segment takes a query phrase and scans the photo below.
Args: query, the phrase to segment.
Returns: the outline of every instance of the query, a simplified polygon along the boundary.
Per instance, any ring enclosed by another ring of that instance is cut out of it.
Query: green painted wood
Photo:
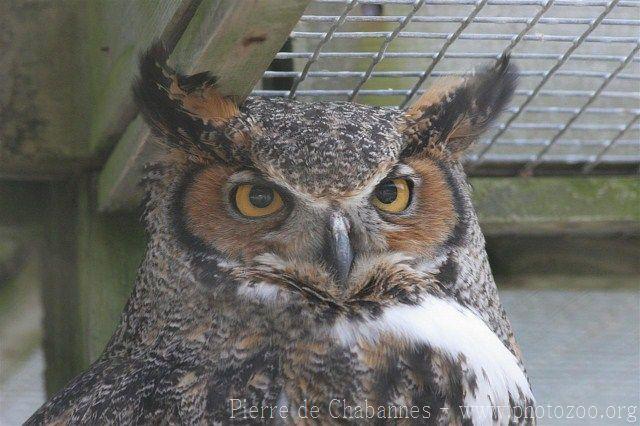
[[[194,73],[206,70],[218,76],[219,89],[223,93],[241,99],[248,95],[285,41],[310,0],[284,0],[276,2],[268,0],[253,0],[249,2],[238,2],[234,0],[205,0],[197,10],[169,58],[169,62],[183,73]],[[144,164],[163,152],[162,147],[154,146],[147,127],[135,120],[128,128],[109,158],[99,178],[99,207],[106,212],[135,206],[140,195],[138,184]]]
[[[142,191],[140,185],[140,176],[142,176],[145,163],[150,162],[162,152],[162,148],[154,146],[153,143],[140,143],[151,138],[150,128],[143,122],[143,118],[139,116],[129,125],[99,175],[98,188],[98,201],[101,208],[106,211],[115,211],[126,210],[138,205],[142,196]]]
[[[83,365],[87,365],[99,356],[114,330],[126,301],[131,291],[138,267],[142,259],[146,245],[146,237],[139,221],[139,214],[128,212],[113,214],[104,214],[97,211],[94,179],[85,178],[80,187],[78,205],[77,238],[77,266],[79,309],[79,316],[81,327],[80,353],[82,357]]]
[[[588,288],[596,284],[608,283],[608,287],[631,287],[627,284],[634,283],[634,288],[638,288],[638,277],[640,273],[640,239],[639,235],[618,236],[601,236],[589,234],[590,235],[519,235],[493,236],[487,238],[487,250],[493,271],[496,276],[505,277],[512,285],[516,285],[518,278],[529,279],[533,277],[551,276],[563,278],[548,280],[549,287],[576,288]],[[535,287],[540,287],[545,280],[541,280]]]
[[[162,39],[171,48],[180,36],[202,0],[103,0],[88,3],[82,16],[86,37],[83,47],[84,65],[82,72],[87,82],[90,100],[87,104],[89,129],[88,140],[89,148],[94,155],[98,155],[110,149],[137,112],[130,95],[130,88],[137,71],[139,55],[156,39]]]
[[[0,49],[2,56],[0,67],[0,178],[41,179],[55,177],[79,167],[87,167],[90,161],[87,148],[82,137],[84,131],[77,100],[83,97],[82,91],[78,89],[79,61],[83,58],[77,57],[80,2],[40,2],[36,5],[30,2],[4,1],[0,3],[0,27],[5,35],[0,38]]]
[[[40,226],[42,219],[42,209],[43,203],[46,204],[49,186],[48,183],[28,181],[10,181],[0,181],[0,229],[9,232],[21,232],[28,229],[33,229],[34,226]]]
[[[51,394],[60,388],[97,358],[115,329],[121,312],[132,288],[137,269],[142,259],[147,240],[136,213],[103,214],[96,212],[95,179],[87,174],[71,181],[54,182],[51,187],[42,255],[42,293],[44,304],[44,324],[47,392]]]
[[[576,233],[585,232],[607,234],[623,232],[636,234],[640,233],[640,180],[636,177],[539,177],[535,178],[476,178],[471,180],[474,190],[473,197],[483,230],[489,235],[517,233],[522,234],[555,233]]]
[[[103,162],[108,152],[136,113],[129,92],[140,52],[148,47],[152,40],[159,38],[173,46],[202,0],[102,0],[92,1],[70,0],[63,2],[28,2],[16,1],[0,2],[0,26],[9,37],[0,37],[3,59],[0,63],[0,112],[0,177],[15,177],[33,179],[49,179],[67,176],[76,171],[95,168]]]
[[[191,22],[179,41],[169,61],[175,64],[186,73],[193,73],[201,71],[210,71],[218,77],[218,86],[221,93],[242,99],[249,94],[284,43],[310,1],[306,0],[281,0],[276,2],[269,0],[254,0],[247,2],[238,2],[234,0],[205,0],[194,16]]]
[[[76,250],[77,188],[74,183],[66,181],[52,183],[48,199],[42,204],[46,208],[45,231],[43,236],[41,288],[44,311],[43,326],[44,330],[45,374],[45,382],[47,393],[52,394],[62,387],[77,374],[81,371],[85,364],[79,349],[80,336],[79,303],[77,288]]]
[[[0,343],[0,360],[0,389],[5,381],[9,378],[28,361],[30,355],[41,346],[42,338],[40,299],[39,265],[37,253],[31,253],[24,260],[20,268],[13,276],[6,279],[0,271]]]
[[[42,248],[41,239],[45,217],[43,213],[48,193],[46,184],[31,182],[6,182],[0,182],[0,383],[4,382],[18,369],[22,367],[30,354],[39,347],[42,341],[42,325],[40,297]]]

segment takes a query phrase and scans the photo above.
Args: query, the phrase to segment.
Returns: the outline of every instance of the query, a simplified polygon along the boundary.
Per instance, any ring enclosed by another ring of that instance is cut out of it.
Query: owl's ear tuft
[[[516,67],[509,62],[509,56],[503,55],[493,67],[488,67],[464,77],[443,79],[435,84],[414,104],[406,112],[406,123],[403,129],[406,141],[403,156],[408,157],[430,151],[458,158],[472,143],[498,116],[508,104],[515,90],[518,72]]]
[[[154,132],[165,138],[171,146],[191,151],[213,148],[211,138],[218,136],[224,140],[224,128],[229,120],[240,114],[238,106],[232,98],[223,96],[216,90],[216,78],[207,72],[187,76],[179,74],[167,65],[168,53],[162,43],[156,43],[140,58],[140,77],[134,82],[133,89],[135,100],[143,116]]]

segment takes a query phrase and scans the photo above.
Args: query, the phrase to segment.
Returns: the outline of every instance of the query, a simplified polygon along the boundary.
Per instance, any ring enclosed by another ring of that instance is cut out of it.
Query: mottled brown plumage
[[[516,72],[505,57],[494,67],[444,85],[437,84],[409,112],[340,102],[308,104],[290,100],[251,98],[238,107],[216,92],[214,79],[205,74],[183,77],[167,67],[163,50],[156,46],[143,58],[135,93],[145,119],[172,150],[165,160],[147,169],[145,221],[150,238],[147,253],[119,326],[101,357],[35,413],[27,424],[57,423],[84,424],[201,424],[239,422],[295,423],[384,422],[443,424],[532,423],[522,411],[534,403],[511,328],[498,299],[466,179],[458,159],[466,147],[497,116],[513,92]],[[402,194],[409,194],[400,208],[388,209]],[[283,206],[261,217],[276,198]],[[242,194],[248,193],[251,205],[247,211]]]

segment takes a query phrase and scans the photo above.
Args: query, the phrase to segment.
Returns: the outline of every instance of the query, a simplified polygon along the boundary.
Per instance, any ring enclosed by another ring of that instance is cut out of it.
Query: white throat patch
[[[533,396],[528,381],[516,358],[480,318],[470,310],[451,299],[443,299],[428,295],[419,306],[404,305],[387,308],[378,319],[366,321],[352,321],[342,320],[334,326],[332,333],[343,345],[350,346],[360,340],[375,343],[380,335],[392,335],[410,344],[424,344],[445,355],[449,356],[454,363],[460,354],[465,356],[468,369],[475,373],[477,389],[473,395],[468,391],[464,401],[467,412],[475,424],[508,424],[510,412],[510,398],[519,405],[525,405],[523,398],[533,401]],[[492,419],[495,413],[497,407],[498,421]]]

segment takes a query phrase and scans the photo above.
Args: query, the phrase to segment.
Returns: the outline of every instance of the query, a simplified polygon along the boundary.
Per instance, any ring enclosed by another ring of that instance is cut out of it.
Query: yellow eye
[[[270,187],[250,184],[242,184],[237,187],[235,194],[235,203],[238,210],[242,215],[254,218],[267,216],[277,212],[283,207],[283,202],[279,193]]]
[[[372,200],[373,204],[379,209],[385,212],[394,213],[398,213],[404,211],[408,206],[410,199],[410,189],[407,180],[399,178],[394,179],[387,179],[383,181],[375,188]]]

